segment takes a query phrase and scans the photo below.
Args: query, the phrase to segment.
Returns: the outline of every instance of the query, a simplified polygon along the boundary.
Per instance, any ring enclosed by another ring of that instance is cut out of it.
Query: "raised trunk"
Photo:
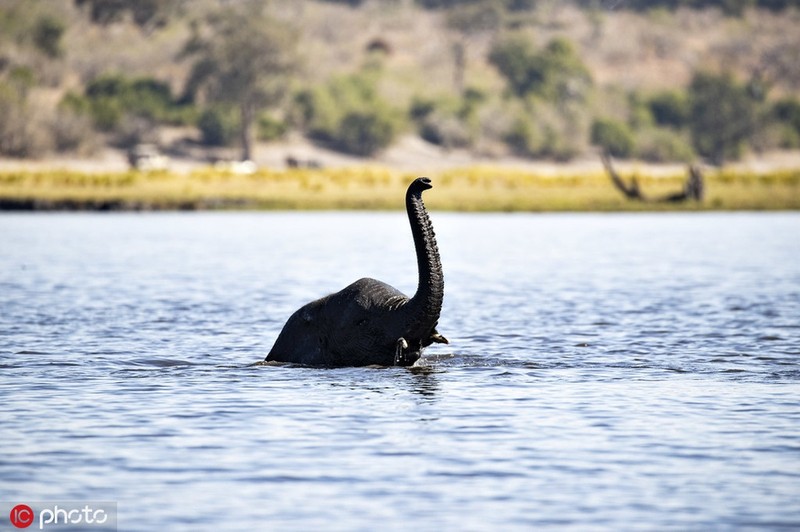
[[[443,301],[444,289],[443,273],[438,249],[433,228],[422,198],[422,191],[431,185],[419,186],[416,181],[409,188],[406,195],[406,207],[410,223],[417,257],[419,280],[416,293],[402,310],[406,315],[406,334],[411,338],[427,338],[440,316]]]

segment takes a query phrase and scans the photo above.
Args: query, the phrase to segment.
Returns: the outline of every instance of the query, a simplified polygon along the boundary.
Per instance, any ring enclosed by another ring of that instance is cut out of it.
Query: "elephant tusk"
[[[436,343],[449,344],[449,343],[448,339],[443,336],[442,335],[437,333],[437,334],[432,335],[431,338],[432,342]]]
[[[394,365],[398,365],[404,358],[403,351],[409,347],[407,341],[402,337],[397,340],[395,356]]]

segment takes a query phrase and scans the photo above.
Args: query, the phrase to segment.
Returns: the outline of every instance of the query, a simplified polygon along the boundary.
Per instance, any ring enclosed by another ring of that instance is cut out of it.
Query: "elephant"
[[[411,366],[419,359],[424,348],[434,343],[450,343],[436,329],[443,304],[444,284],[441,262],[433,228],[422,198],[422,191],[432,188],[431,179],[422,176],[411,183],[405,195],[405,202],[416,252],[419,279],[416,293],[410,298],[390,285],[372,278],[361,278],[340,291],[306,304],[291,314],[264,361],[288,362],[311,366],[343,367],[348,366]]]

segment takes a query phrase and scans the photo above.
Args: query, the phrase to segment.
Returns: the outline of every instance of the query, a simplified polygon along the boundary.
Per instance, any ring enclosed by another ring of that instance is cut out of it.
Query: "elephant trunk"
[[[418,265],[419,281],[416,293],[403,309],[406,315],[406,334],[411,338],[427,338],[436,325],[440,315],[444,297],[444,282],[441,262],[432,224],[422,199],[422,191],[431,188],[430,180],[426,178],[419,178],[410,185],[406,195],[406,207],[412,231]]]

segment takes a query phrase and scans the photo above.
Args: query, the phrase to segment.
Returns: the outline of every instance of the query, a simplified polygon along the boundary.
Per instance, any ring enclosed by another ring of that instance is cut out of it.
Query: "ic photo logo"
[[[40,502],[27,504],[20,503],[14,504],[3,503],[2,506],[10,509],[8,514],[10,523],[18,529],[26,529],[51,530],[55,529],[66,530],[90,530],[116,531],[117,527],[116,502],[110,502],[50,502]]]
[[[30,506],[23,504],[18,504],[11,509],[10,518],[11,523],[17,528],[26,528],[33,523],[35,516],[33,510]]]

